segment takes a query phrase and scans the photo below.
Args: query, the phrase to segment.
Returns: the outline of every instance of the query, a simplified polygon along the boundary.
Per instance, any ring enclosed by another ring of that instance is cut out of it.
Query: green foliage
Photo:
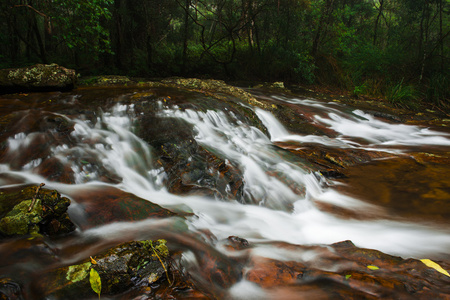
[[[315,79],[315,74],[314,74],[316,67],[312,56],[305,52],[301,53],[297,53],[295,54],[296,58],[296,65],[297,65],[294,69],[294,71],[302,80],[303,81],[310,84],[314,83]]]
[[[426,95],[428,102],[432,103],[438,106],[450,106],[450,81],[448,75],[439,74],[435,74],[437,75],[432,76],[427,88]]]
[[[92,55],[94,59],[98,59],[99,54],[107,52],[112,54],[110,42],[110,34],[108,30],[104,25],[112,16],[109,6],[113,4],[113,0],[54,0],[53,13],[53,20],[58,24],[60,31],[56,37],[67,45],[71,49],[86,51]]]
[[[353,91],[352,94],[353,96],[358,97],[367,93],[367,86],[366,82],[360,85],[355,86]]]
[[[100,300],[101,288],[102,288],[101,279],[97,271],[93,268],[91,268],[90,273],[90,279],[89,277],[91,287],[94,292],[98,294]]]
[[[396,105],[409,106],[417,96],[413,88],[402,83],[402,78],[407,78],[408,82],[423,83],[415,88],[424,92],[425,99],[435,105],[448,106],[448,77],[450,40],[448,34],[450,1],[395,0],[391,1],[298,0],[294,1],[253,0],[175,1],[148,0],[137,3],[131,0],[76,0],[32,1],[32,5],[18,5],[16,0],[0,0],[0,66],[16,66],[37,62],[56,62],[72,68],[83,66],[88,70],[79,70],[83,75],[106,72],[147,77],[152,76],[163,77],[176,75],[195,77],[215,77],[224,79],[278,81],[331,84],[348,89],[355,95],[385,96]]]
[[[418,109],[419,105],[417,101],[417,94],[415,88],[411,85],[405,85],[402,81],[389,87],[388,88],[386,95],[387,100],[394,105],[399,107],[403,107],[413,109]]]

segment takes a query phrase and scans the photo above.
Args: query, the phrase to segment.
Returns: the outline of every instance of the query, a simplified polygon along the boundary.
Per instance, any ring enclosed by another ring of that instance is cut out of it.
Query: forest
[[[383,98],[397,106],[417,109],[422,102],[446,110],[450,105],[449,77],[450,69],[450,0],[188,0],[2,0],[0,4],[0,68],[20,67],[40,63],[55,63],[76,69],[81,75],[116,74],[138,77],[157,78],[172,76],[211,78],[245,82],[264,81],[282,81],[293,84],[329,86],[350,92],[354,97],[365,96]]]

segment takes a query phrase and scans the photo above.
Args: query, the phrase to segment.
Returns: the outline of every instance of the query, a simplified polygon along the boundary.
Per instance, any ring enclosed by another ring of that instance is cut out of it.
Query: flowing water
[[[292,132],[270,111],[231,99],[237,106],[248,111],[257,119],[256,123],[242,117],[231,107],[201,105],[203,94],[185,94],[175,90],[131,90],[100,89],[76,91],[64,94],[52,93],[2,99],[3,130],[1,134],[3,145],[0,152],[0,184],[4,188],[44,182],[47,188],[54,189],[73,200],[68,212],[78,225],[77,235],[46,242],[50,252],[58,254],[58,261],[33,257],[34,249],[28,250],[26,259],[16,262],[8,259],[15,256],[7,251],[20,241],[14,240],[0,244],[2,272],[11,276],[15,272],[26,274],[23,282],[30,282],[44,270],[73,263],[119,242],[163,237],[174,247],[183,252],[182,264],[199,283],[207,285],[201,255],[220,257],[227,264],[233,264],[239,255],[223,246],[229,235],[243,238],[253,245],[250,256],[280,260],[313,261],[316,254],[280,248],[280,242],[295,245],[323,245],[349,240],[359,247],[377,249],[386,253],[403,257],[449,259],[450,247],[450,231],[448,226],[450,185],[447,179],[449,166],[435,164],[428,168],[426,163],[418,164],[411,157],[411,153],[425,153],[429,156],[445,157],[450,150],[450,134],[441,130],[389,122],[357,109],[308,98],[282,95],[259,95],[269,105],[289,106],[310,123],[327,134]],[[164,129],[170,132],[191,130],[196,143],[241,172],[243,185],[242,197],[235,197],[231,186],[226,186],[220,197],[216,194],[188,193],[182,196],[170,192],[166,185],[168,175],[155,156],[156,149],[141,136],[145,130],[139,122],[144,116],[143,105],[153,106],[153,117],[159,120],[177,120],[179,126]],[[83,198],[93,201],[102,194],[118,190],[127,192],[187,216],[183,218],[175,217],[155,220],[125,221],[83,226]],[[282,147],[288,143],[290,149],[302,149],[311,145],[347,150],[377,151],[384,154],[379,160],[349,168],[348,179],[327,179],[307,163]],[[243,280],[226,287],[226,293],[236,298],[264,297],[265,290]],[[214,289],[225,289],[219,284]],[[432,177],[425,169],[434,172]],[[190,101],[196,105],[186,105]]]

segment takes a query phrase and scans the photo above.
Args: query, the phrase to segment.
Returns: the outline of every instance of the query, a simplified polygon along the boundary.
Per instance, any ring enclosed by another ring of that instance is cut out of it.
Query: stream
[[[120,243],[138,240],[165,238],[168,248],[180,253],[180,264],[199,287],[218,298],[247,299],[293,299],[301,293],[294,287],[283,287],[282,291],[255,282],[242,275],[259,261],[298,262],[326,272],[339,272],[349,262],[332,260],[324,253],[332,244],[350,240],[356,247],[374,249],[393,256],[440,261],[450,260],[450,184],[449,173],[450,129],[400,123],[336,102],[329,102],[299,95],[248,89],[262,105],[257,106],[224,93],[217,96],[192,90],[169,88],[109,88],[82,88],[71,92],[5,95],[0,98],[0,188],[6,190],[44,183],[46,189],[54,189],[72,201],[67,212],[77,228],[74,234],[54,239],[43,237],[35,241],[18,237],[0,241],[0,274],[19,283],[27,299],[41,299],[45,294],[36,283],[47,271],[75,263]],[[176,214],[168,217],[148,218],[140,214],[144,206],[125,208],[132,213],[121,214],[123,207],[110,199],[144,199]],[[242,244],[251,244],[251,250],[229,248],[230,237]],[[306,296],[314,296],[320,289],[312,285]],[[217,269],[230,277],[217,279]],[[210,257],[216,262],[211,268]]]

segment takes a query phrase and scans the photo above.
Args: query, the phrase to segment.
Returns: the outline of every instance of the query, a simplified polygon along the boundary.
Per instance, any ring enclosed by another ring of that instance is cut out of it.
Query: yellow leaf
[[[421,259],[421,262],[425,264],[427,266],[434,269],[443,274],[450,277],[450,274],[440,266],[440,265],[429,259]]]
[[[372,265],[368,265],[367,268],[371,270],[378,270],[379,268],[379,267]]]
[[[101,287],[101,281],[100,277],[98,273],[95,269],[92,268],[90,271],[90,282],[92,290],[99,295],[99,299],[100,299]]]

